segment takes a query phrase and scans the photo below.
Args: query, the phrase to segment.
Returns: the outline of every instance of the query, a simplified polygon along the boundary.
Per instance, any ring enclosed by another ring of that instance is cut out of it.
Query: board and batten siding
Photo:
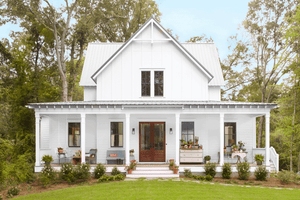
[[[180,49],[171,41],[155,41],[152,45],[150,41],[132,41],[97,77],[97,100],[139,100],[147,97],[141,97],[141,70],[157,71],[164,70],[164,99],[169,100],[208,100],[208,78]],[[139,35],[138,39],[150,39],[150,27],[148,27]],[[167,38],[158,28],[154,26],[154,34],[156,38]],[[151,77],[151,81],[154,82],[154,77]],[[158,99],[162,97],[154,97]]]

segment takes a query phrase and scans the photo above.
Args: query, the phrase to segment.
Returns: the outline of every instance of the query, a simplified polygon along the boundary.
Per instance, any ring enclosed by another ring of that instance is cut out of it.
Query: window
[[[182,122],[182,134],[181,138],[185,140],[186,142],[191,141],[192,141],[193,144],[194,142],[194,122]]]
[[[229,146],[236,145],[236,123],[225,123],[224,126],[225,131],[224,135],[225,139],[224,137],[225,146]]]
[[[80,147],[81,134],[80,131],[80,123],[68,123],[68,141],[69,147]]]
[[[142,86],[141,93],[142,91],[142,96],[150,96],[150,83],[151,85],[150,80],[151,80],[150,77],[150,71],[142,71],[142,77],[141,75],[142,81],[141,79]]]
[[[111,122],[111,147],[123,147],[123,122]]]
[[[155,78],[154,80],[155,96],[163,96],[163,71],[155,71],[154,74],[154,78]]]

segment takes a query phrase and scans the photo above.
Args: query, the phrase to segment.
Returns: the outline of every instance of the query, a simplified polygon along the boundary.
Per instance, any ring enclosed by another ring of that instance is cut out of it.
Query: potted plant
[[[208,163],[209,163],[211,159],[212,158],[208,155],[204,157],[205,162]]]
[[[130,156],[133,156],[134,150],[135,149],[131,149],[130,152]]]
[[[255,160],[257,163],[257,165],[262,165],[262,162],[264,162],[264,156],[261,154],[256,154],[255,156]]]
[[[239,151],[241,151],[242,152],[244,148],[245,145],[246,144],[241,141],[238,142],[238,147]]]
[[[237,151],[238,146],[237,145],[233,145],[232,148],[233,149],[235,150],[233,151]]]
[[[169,168],[171,171],[174,167],[174,161],[171,161],[169,164]]]
[[[58,146],[58,151],[59,153],[63,153],[63,148],[59,147]]]
[[[198,139],[196,137],[195,142],[197,145],[198,143]]]
[[[202,145],[200,143],[199,148],[200,149],[202,149]]]
[[[175,165],[174,166],[173,170],[174,174],[177,174],[179,169],[179,166]]]
[[[191,139],[189,142],[188,140],[189,145],[193,144],[192,143]]]
[[[185,140],[183,139],[179,140],[181,141],[181,145],[184,145]]]
[[[188,142],[184,142],[184,148],[187,149],[188,148],[187,143]]]
[[[44,161],[46,165],[50,165],[50,164],[53,160],[52,156],[48,155],[44,155],[42,158],[42,161]]]

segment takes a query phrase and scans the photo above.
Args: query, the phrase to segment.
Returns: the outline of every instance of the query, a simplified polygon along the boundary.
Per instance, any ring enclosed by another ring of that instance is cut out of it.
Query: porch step
[[[148,178],[170,178],[179,177],[179,174],[174,174],[172,169],[170,171],[168,165],[158,166],[152,165],[154,166],[148,166],[150,165],[145,166],[137,165],[136,170],[132,171],[132,174],[127,174],[126,177],[131,178],[139,178],[143,177]]]

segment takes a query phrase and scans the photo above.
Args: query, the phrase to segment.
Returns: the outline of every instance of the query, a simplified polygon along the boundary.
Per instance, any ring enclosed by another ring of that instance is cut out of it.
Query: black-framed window
[[[224,123],[224,138],[225,146],[230,146],[238,144],[236,142],[236,123]]]
[[[154,82],[155,96],[163,96],[163,71],[155,71],[154,74]]]
[[[80,123],[68,123],[68,146],[71,147],[80,147],[81,140]]]
[[[111,122],[111,147],[123,147],[123,122]]]
[[[187,142],[192,141],[193,144],[194,142],[194,122],[182,122],[181,126],[182,128],[181,135],[182,133],[181,138],[182,139],[183,139]]]
[[[151,94],[151,78],[150,71],[142,71],[141,74],[141,90],[142,96],[150,96]]]

